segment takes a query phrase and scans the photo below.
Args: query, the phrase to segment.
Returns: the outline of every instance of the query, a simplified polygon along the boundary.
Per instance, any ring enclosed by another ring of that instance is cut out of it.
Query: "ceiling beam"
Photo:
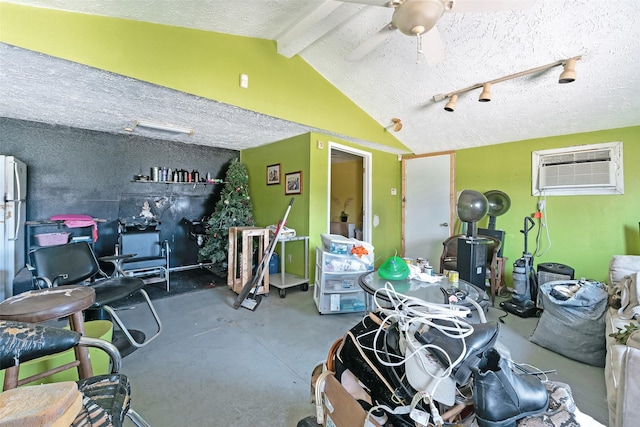
[[[277,52],[282,55],[289,58],[293,57],[357,13],[364,6],[360,5],[345,4],[340,1],[329,0],[323,2],[290,28],[286,30],[276,38],[277,46]]]

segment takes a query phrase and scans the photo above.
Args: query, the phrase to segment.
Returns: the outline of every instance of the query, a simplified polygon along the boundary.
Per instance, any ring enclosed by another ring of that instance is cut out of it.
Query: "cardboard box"
[[[367,414],[357,401],[345,390],[337,379],[332,375],[327,375],[324,380],[324,390],[322,393],[322,402],[324,418],[323,427],[345,427],[364,426],[365,419]],[[368,425],[375,427],[381,426],[371,418]],[[315,385],[322,387],[322,384]]]

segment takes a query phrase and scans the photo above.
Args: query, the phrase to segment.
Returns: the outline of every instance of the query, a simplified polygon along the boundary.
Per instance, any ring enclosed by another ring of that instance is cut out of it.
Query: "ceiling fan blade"
[[[430,31],[422,35],[422,48],[424,56],[428,66],[431,67],[445,60],[446,54],[445,49],[439,34],[437,27],[433,27]]]
[[[396,28],[389,23],[370,38],[366,40],[349,54],[346,59],[349,61],[357,61],[361,59],[372,51],[385,41],[388,37],[396,31]]]
[[[481,12],[490,11],[513,10],[521,10],[529,8],[537,1],[535,0],[456,0],[453,4],[452,8],[449,12],[459,13],[460,12]]]
[[[350,3],[355,3],[365,5],[375,6],[386,7],[392,7],[389,0],[341,0],[339,1]]]

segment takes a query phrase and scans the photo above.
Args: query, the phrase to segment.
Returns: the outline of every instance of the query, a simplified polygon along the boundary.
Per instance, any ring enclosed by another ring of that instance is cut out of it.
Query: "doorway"
[[[327,229],[331,234],[341,234],[347,237],[354,237],[371,244],[371,153],[329,141],[329,150],[330,158],[328,176],[328,203],[329,207]]]
[[[412,258],[422,257],[428,259],[435,270],[439,271],[443,242],[450,234],[453,229],[454,177],[454,164],[455,158],[453,153],[442,153],[434,155],[428,155],[403,158],[403,253],[405,257]]]

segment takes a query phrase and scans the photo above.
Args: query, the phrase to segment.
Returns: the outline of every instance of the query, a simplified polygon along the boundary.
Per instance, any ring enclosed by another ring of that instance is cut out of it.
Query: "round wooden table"
[[[9,320],[33,323],[38,323],[67,317],[70,329],[85,335],[85,329],[83,311],[90,307],[95,301],[95,292],[93,288],[86,286],[67,285],[37,290],[31,290],[14,296],[0,302],[0,320]],[[76,363],[72,366],[77,366],[79,379],[90,378],[93,374],[87,347],[76,346],[74,349],[76,357]],[[18,381],[18,366],[15,367],[7,369],[5,376],[5,389],[8,381],[15,382],[14,387],[29,381]]]

